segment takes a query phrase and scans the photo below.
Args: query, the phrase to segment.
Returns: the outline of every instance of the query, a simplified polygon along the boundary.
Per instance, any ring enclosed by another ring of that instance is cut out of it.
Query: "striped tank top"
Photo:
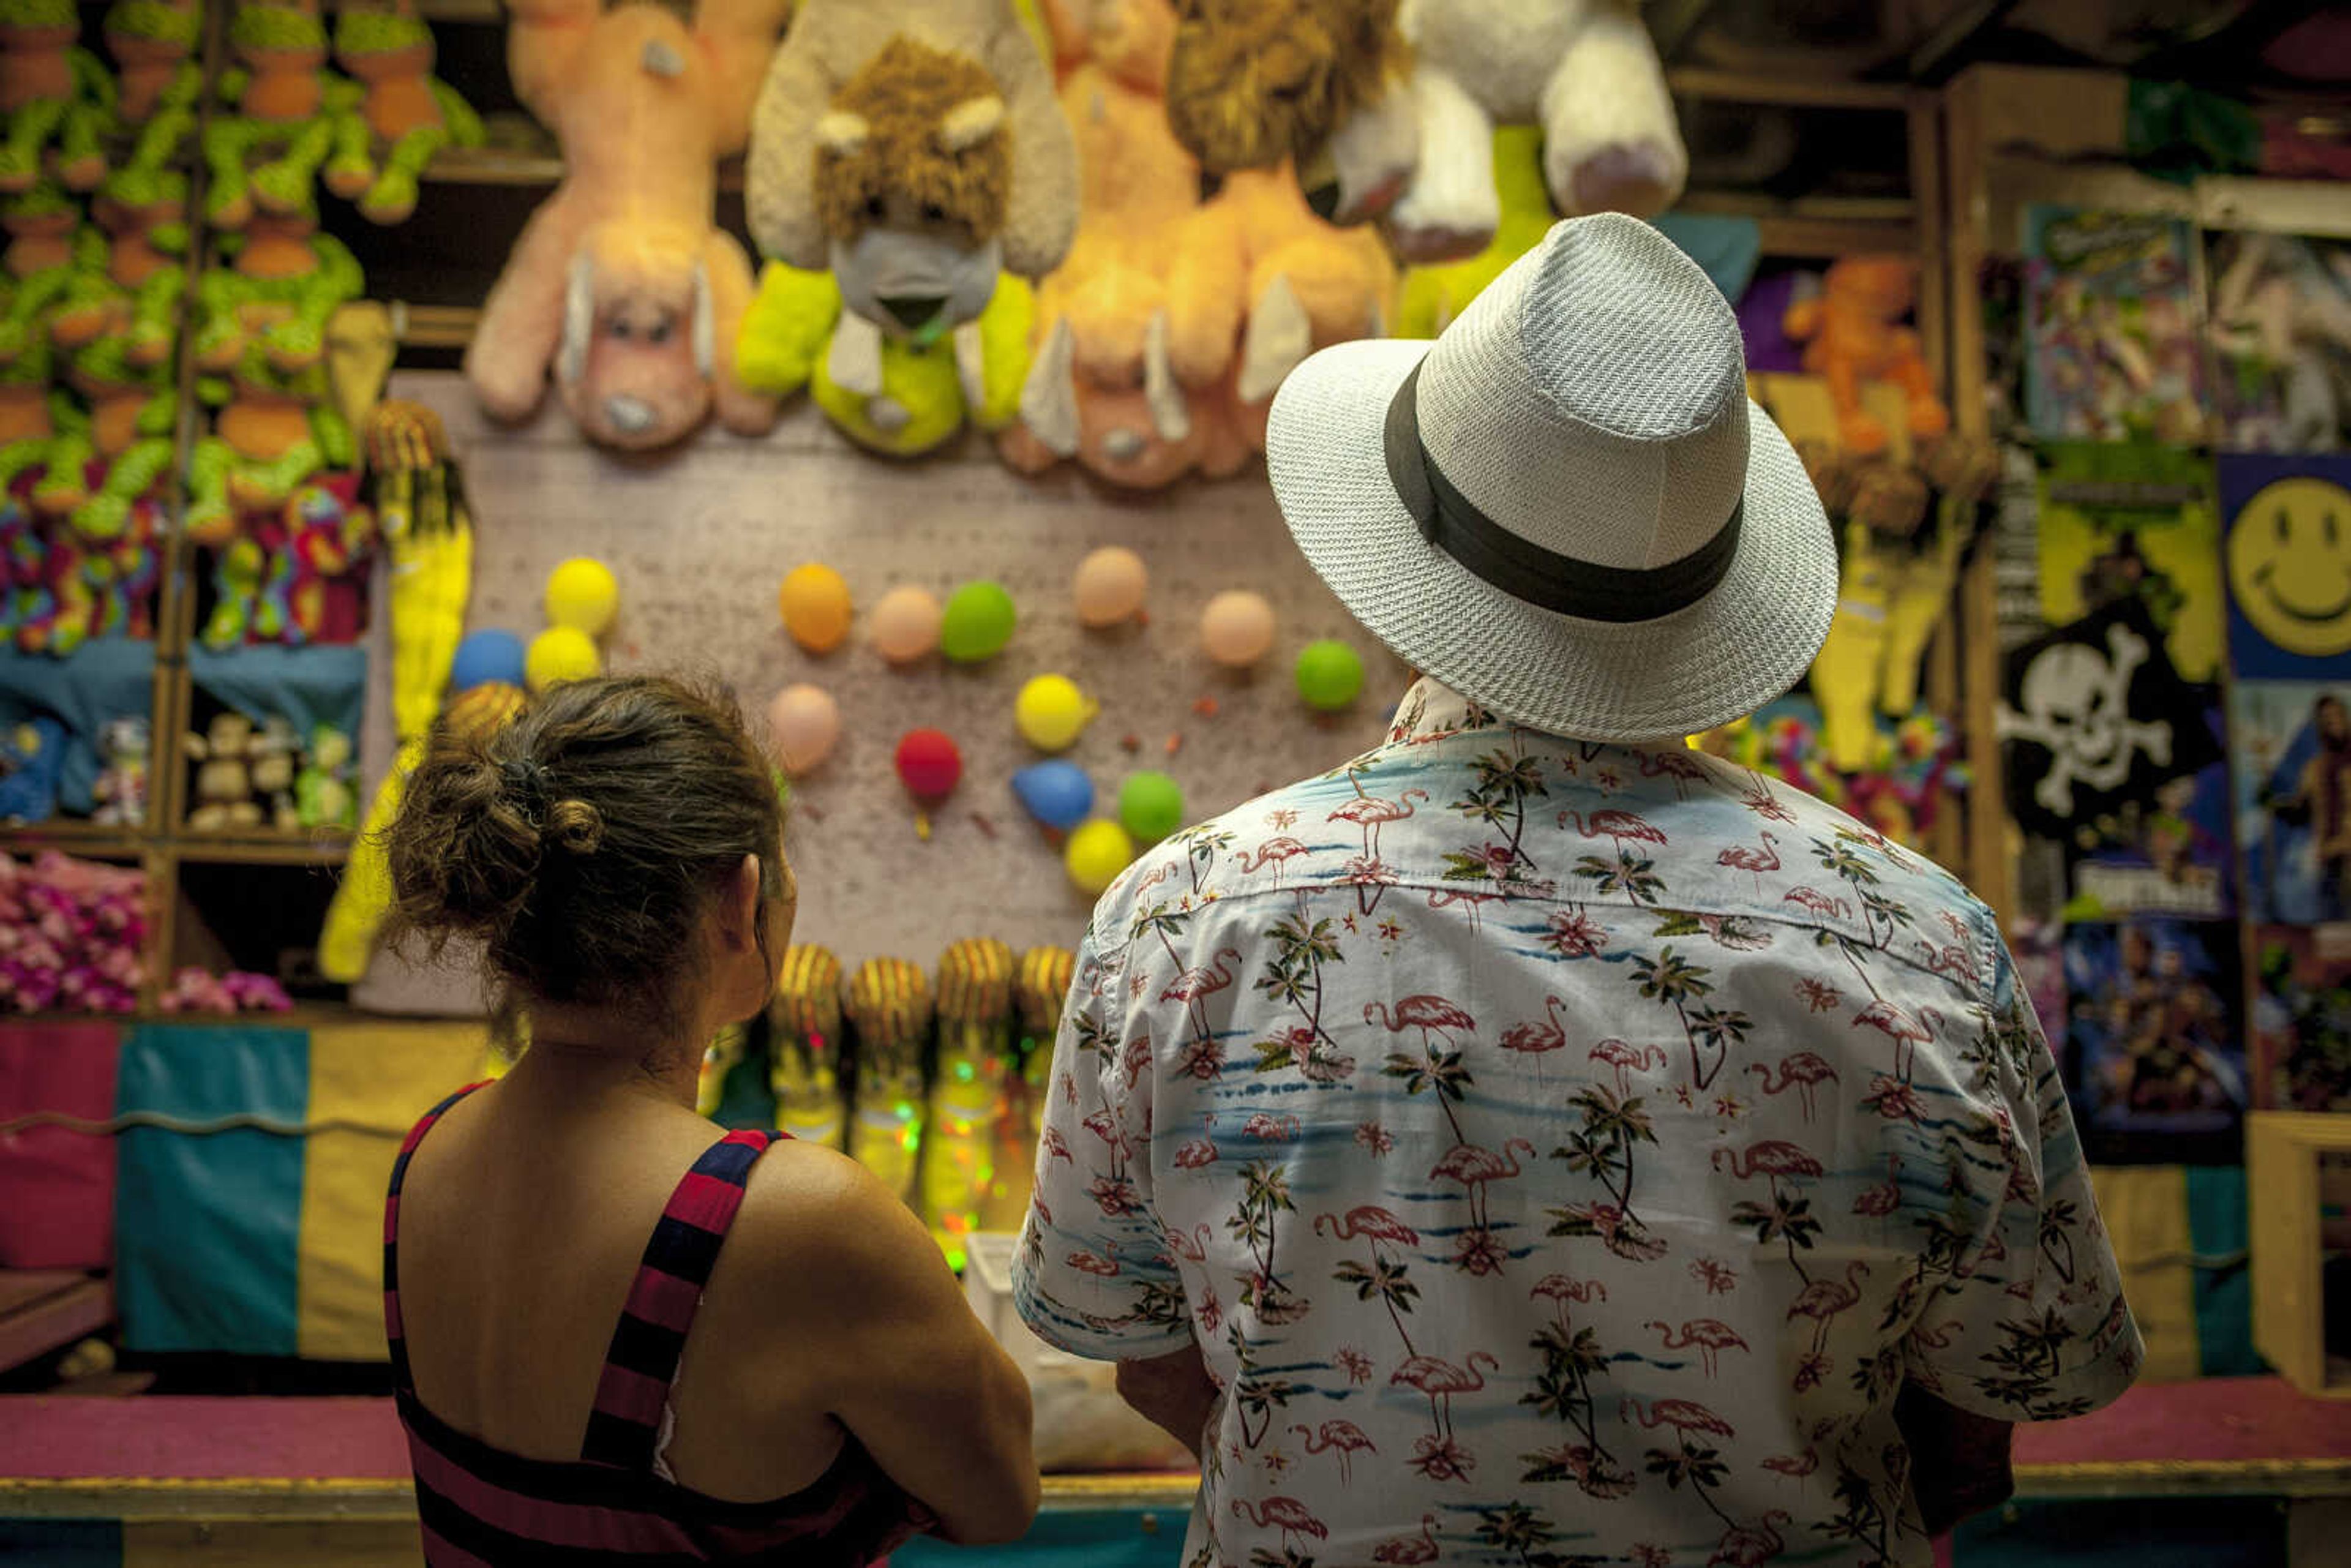
[[[777,1134],[735,1131],[710,1147],[681,1179],[653,1231],[611,1340],[577,1462],[519,1458],[457,1431],[425,1409],[416,1396],[404,1343],[397,1273],[397,1222],[402,1187],[415,1148],[439,1118],[472,1088],[436,1105],[407,1136],[392,1169],[384,1222],[385,1312],[396,1406],[410,1444],[425,1560],[431,1568],[493,1568],[559,1560],[664,1568],[671,1564],[789,1563],[799,1568],[867,1568],[915,1531],[921,1511],[891,1481],[852,1435],[828,1472],[808,1488],[771,1502],[743,1504],[704,1497],[658,1473],[663,1424],[686,1336],[754,1164]]]

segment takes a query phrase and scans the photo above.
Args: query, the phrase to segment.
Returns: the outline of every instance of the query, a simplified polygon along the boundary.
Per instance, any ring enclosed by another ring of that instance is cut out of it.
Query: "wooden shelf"
[[[114,1316],[110,1290],[105,1281],[77,1271],[0,1270],[0,1370],[12,1369],[76,1342],[105,1326]]]
[[[1899,83],[1874,83],[1820,78],[1757,74],[1698,68],[1673,68],[1667,72],[1668,89],[1676,97],[1773,107],[1838,109],[1896,113],[1906,112],[1921,95],[1918,90]]]
[[[107,827],[75,820],[58,820],[42,823],[0,828],[0,847],[20,855],[51,847],[89,858],[136,858],[154,842],[153,836],[136,827]]]
[[[351,841],[348,835],[325,835],[302,837],[211,835],[183,832],[172,844],[177,858],[183,863],[267,866],[337,866],[348,861]]]

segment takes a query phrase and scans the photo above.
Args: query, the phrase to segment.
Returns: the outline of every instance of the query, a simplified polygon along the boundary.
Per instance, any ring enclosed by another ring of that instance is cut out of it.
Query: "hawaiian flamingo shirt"
[[[1694,751],[1578,743],[1513,728],[1426,680],[1409,692],[1386,744],[1328,776],[1261,799],[1148,852],[1101,901],[1081,953],[1016,1280],[1019,1310],[1042,1337],[1082,1357],[1141,1360],[1196,1342],[1223,1390],[1186,1551],[1187,1564],[1708,1564],[1928,1563],[1892,1406],[1906,1380],[1960,1409],[2011,1422],[2079,1415],[2118,1396],[2141,1356],[2053,1061],[1989,911],[1945,872],[1788,787]]]

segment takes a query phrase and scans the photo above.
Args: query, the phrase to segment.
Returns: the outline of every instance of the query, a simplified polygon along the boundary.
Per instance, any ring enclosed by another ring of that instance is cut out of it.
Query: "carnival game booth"
[[[0,18],[8,102],[0,731],[0,1542],[32,1562],[414,1561],[414,1532],[383,1366],[378,1212],[398,1137],[449,1090],[498,1070],[465,954],[423,971],[379,949],[387,878],[373,838],[431,726],[497,727],[549,685],[600,669],[703,668],[765,710],[804,901],[780,995],[764,1023],[710,1044],[704,1110],[838,1145],[900,1186],[1033,1375],[1050,1479],[1038,1532],[1007,1561],[1175,1562],[1192,1485],[1092,1372],[1045,1353],[1001,1311],[1001,1238],[1019,1223],[1049,1050],[1089,902],[1144,847],[1363,750],[1385,732],[1405,672],[1343,614],[1288,544],[1258,460],[1273,392],[1311,350],[1361,335],[1433,336],[1559,215],[1604,204],[1651,216],[1738,308],[1755,393],[1798,443],[1840,533],[1843,604],[1827,648],[1798,692],[1697,746],[1823,797],[1960,873],[1997,907],[2067,1072],[2149,1355],[2145,1384],[2109,1413],[2020,1434],[2020,1500],[1961,1530],[1959,1562],[2322,1563],[2340,1532],[2351,1468],[2342,1210],[2351,1193],[2351,1023],[2331,691],[2346,675],[2351,528],[2351,212],[2339,132],[2341,33],[2248,6],[2087,22],[2061,6],[1846,6],[1799,23],[1747,6],[1558,7],[1592,24],[1468,42],[1377,36],[1339,78],[1405,44],[1462,85],[1529,51],[1625,85],[1574,109],[1496,101],[1423,149],[1452,179],[1312,158],[1330,125],[1202,74],[1169,100],[1172,54],[1216,49],[1166,4],[904,5],[900,41],[829,83],[834,113],[752,115],[763,81],[826,56],[843,6],[807,0],[697,35],[692,7],[596,7],[568,46],[487,1],[182,3]],[[622,146],[572,97],[595,50],[635,50],[710,110]],[[1001,148],[946,210],[909,225],[903,194],[946,146]],[[862,246],[898,225],[936,286],[883,298]],[[2030,36],[2108,69],[1961,66],[2022,54]],[[942,80],[996,103],[985,125],[922,93]],[[1468,862],[1454,899],[1467,919],[1503,894]],[[1379,223],[1353,223],[1371,187],[1412,192]],[[656,216],[671,251],[620,239]]]

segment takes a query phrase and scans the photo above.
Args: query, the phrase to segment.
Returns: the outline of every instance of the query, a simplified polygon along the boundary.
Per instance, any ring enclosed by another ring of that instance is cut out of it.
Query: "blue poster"
[[[2216,479],[2225,526],[2229,652],[2236,678],[2314,681],[2351,679],[2351,455],[2223,454],[2216,461]]]
[[[2244,908],[2255,924],[2316,925],[2351,919],[2351,676],[2340,682],[2238,680],[2231,692],[2231,768],[2237,827],[2245,869]]]

